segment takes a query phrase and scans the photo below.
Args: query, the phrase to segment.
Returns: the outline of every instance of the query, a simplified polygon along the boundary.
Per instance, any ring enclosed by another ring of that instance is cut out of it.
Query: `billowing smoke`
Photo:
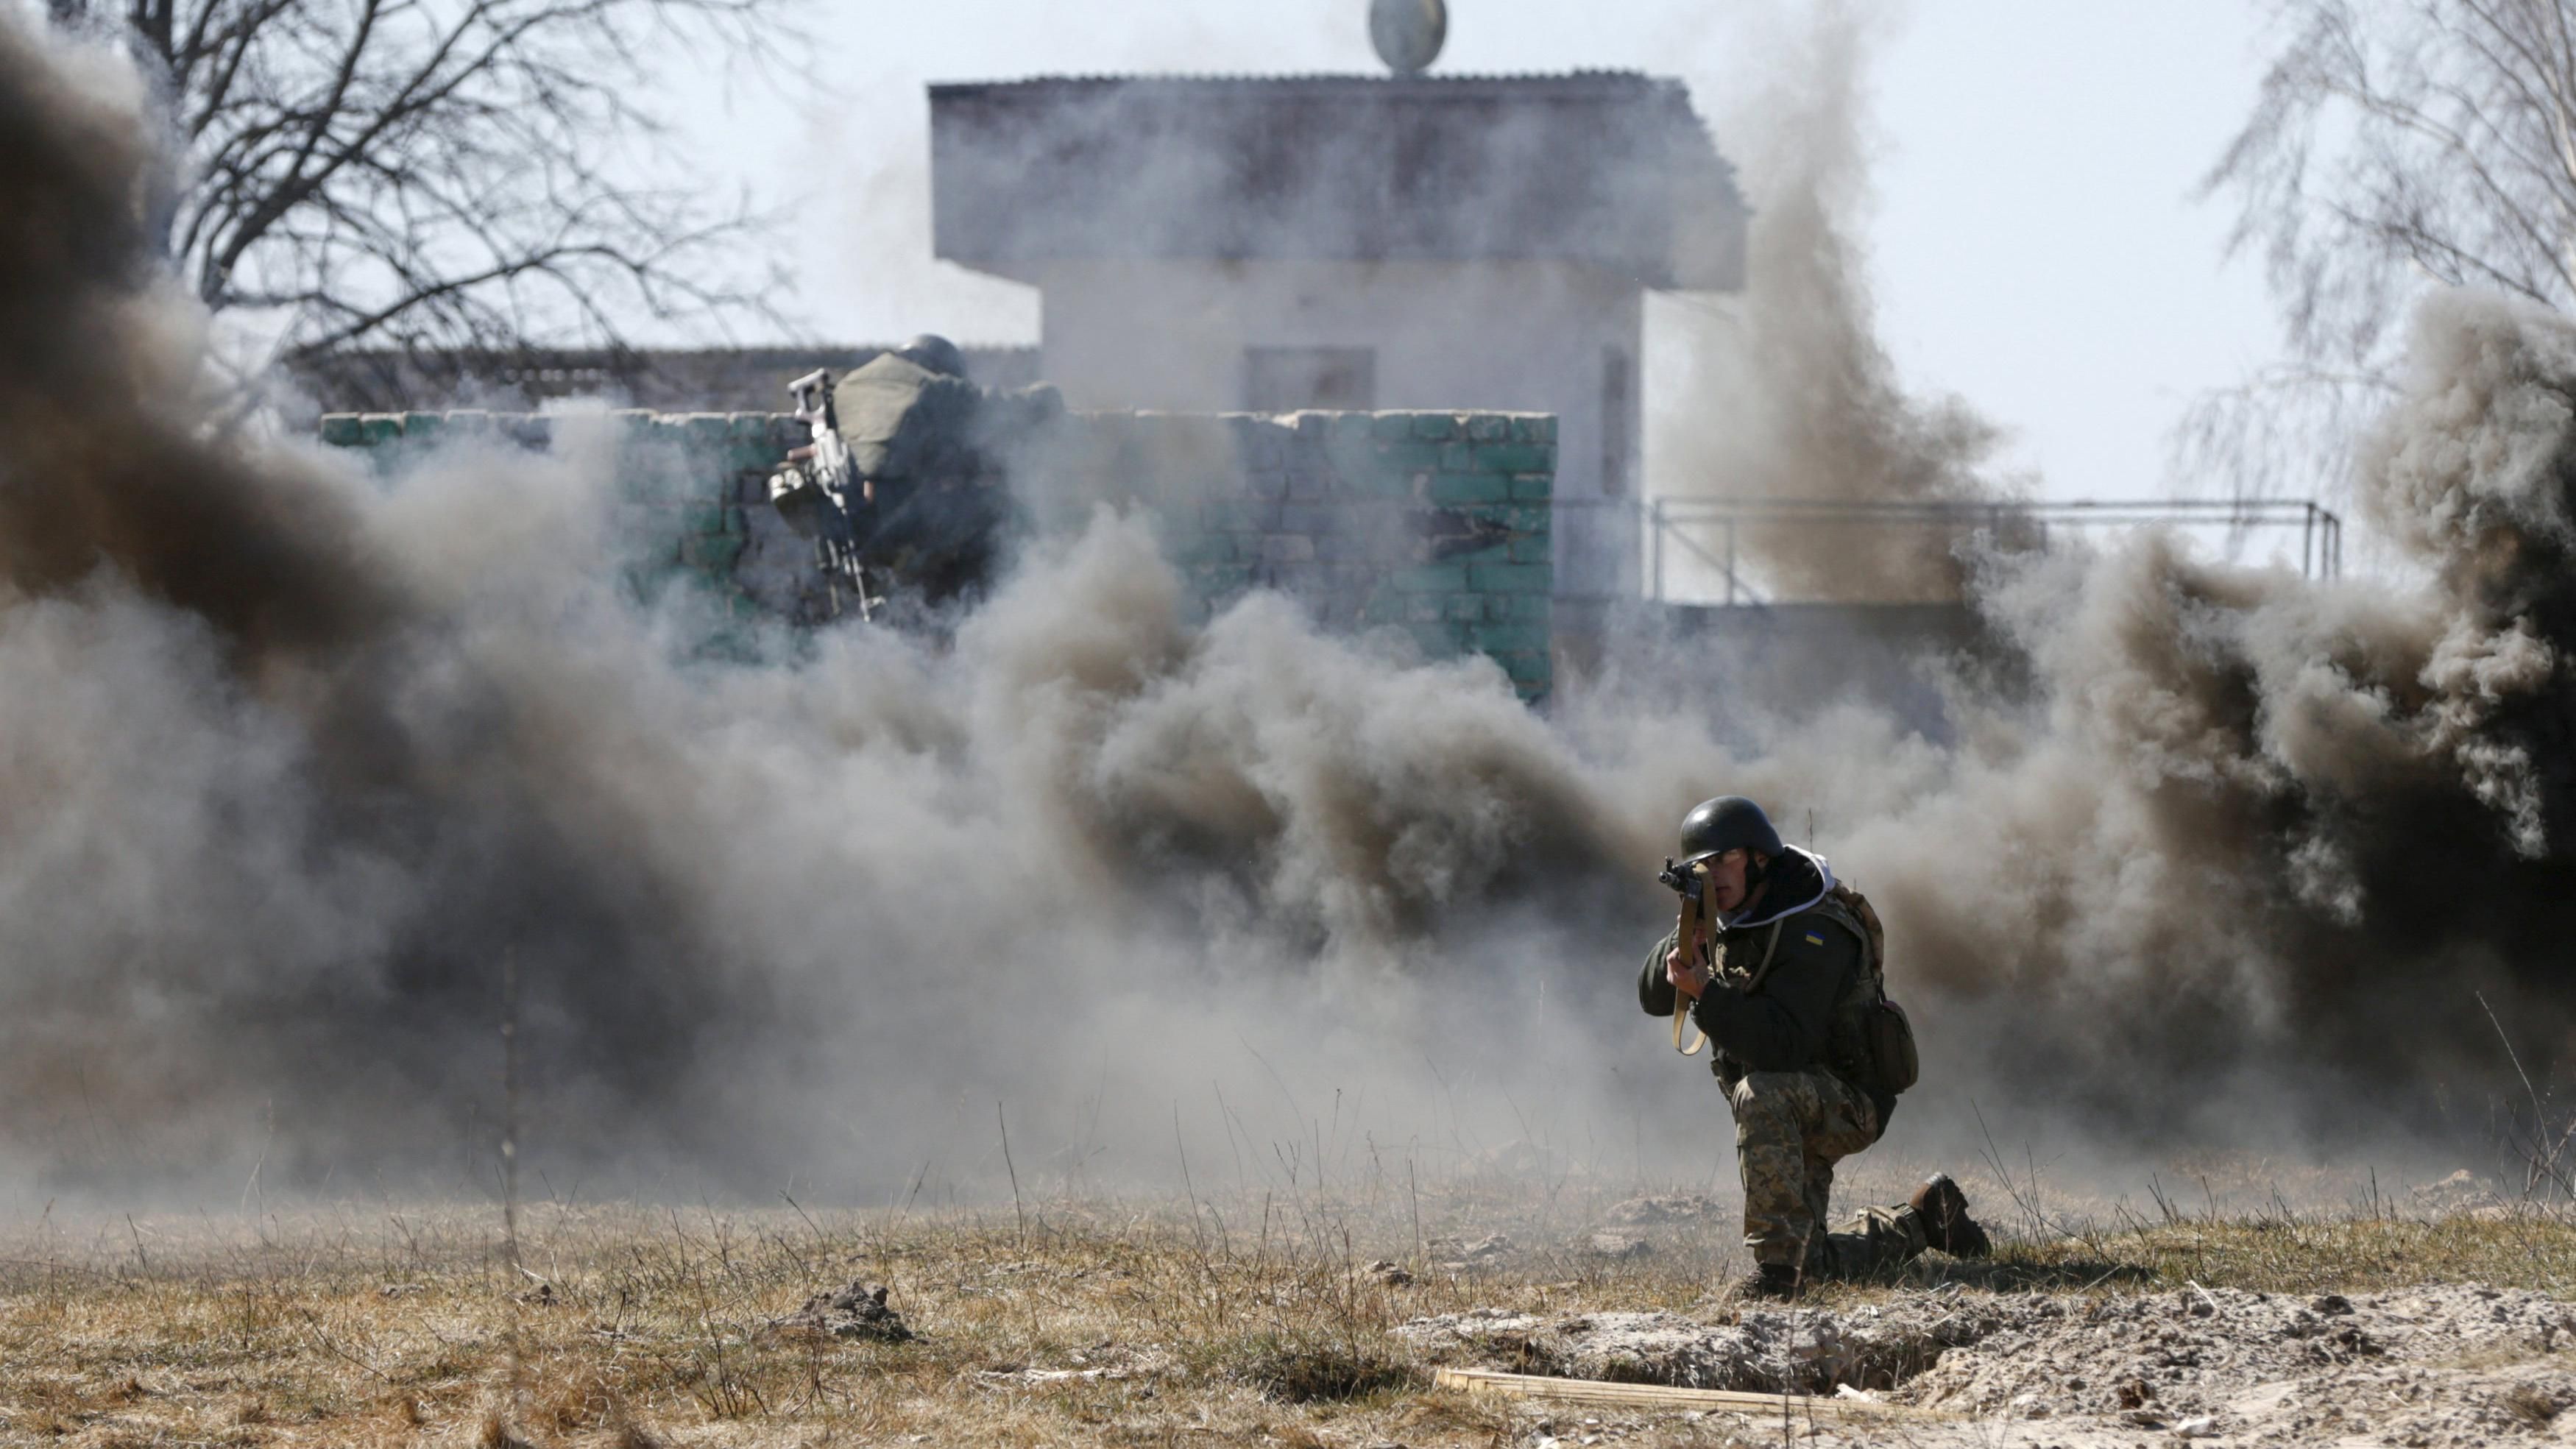
[[[9,211],[0,220],[0,266],[11,283],[0,301],[0,425],[9,440],[7,490],[0,493],[0,567],[18,588],[59,588],[112,558],[155,596],[203,618],[242,648],[246,663],[282,660],[309,646],[344,643],[366,630],[386,605],[372,569],[349,536],[356,522],[349,504],[315,481],[195,445],[199,351],[191,312],[157,293],[160,281],[134,212],[158,160],[131,71],[95,54],[40,55],[11,20],[0,114],[11,142],[0,176]]]
[[[2416,1126],[2474,1117],[2509,1066],[2498,1020],[2526,1058],[2563,1038],[2575,992],[2550,945],[2568,923],[2547,882],[2568,866],[2570,678],[2565,668],[2570,376],[2566,322],[2467,296],[2435,299],[2419,320],[2414,390],[2366,449],[2355,487],[2367,519],[2437,581],[2429,591],[2392,593],[2379,581],[2330,586],[2206,562],[2178,539],[2151,535],[2111,553],[2029,557],[2009,530],[1816,524],[1742,530],[1747,573],[1794,599],[1966,599],[2030,674],[2028,697],[2006,705],[1962,679],[1949,698],[1955,744],[1935,749],[1866,711],[1764,732],[1748,766],[1777,799],[1813,805],[1836,827],[1829,845],[1900,927],[1903,965],[1940,984],[1933,1006],[1949,1081],[1986,1085],[1990,1100],[2081,1102],[2081,1122],[2218,1142],[2279,1128],[2296,1141],[2366,1138],[2391,1112]],[[1987,466],[1996,433],[1962,404],[1908,393],[1876,336],[1858,224],[1867,207],[1867,6],[1819,9],[1734,132],[1755,198],[1747,294],[1694,338],[1698,407],[1668,438],[1708,497],[1849,500],[1874,505],[2007,502],[2017,487]]]
[[[1955,399],[1925,399],[1904,389],[1877,333],[1862,236],[1870,194],[1868,109],[1864,90],[1873,35],[1884,26],[1874,6],[1831,2],[1765,46],[1784,52],[1756,93],[1739,99],[1725,137],[1742,159],[1751,196],[1746,289],[1739,297],[1686,312],[1689,419],[1657,440],[1678,459],[1668,473],[1690,498],[1934,505],[1994,501],[2009,492],[1983,468],[1998,439],[1993,427]],[[1742,529],[1749,584],[1767,595],[1883,601],[1957,600],[1966,586],[1963,529],[1935,520],[1918,527],[1890,527],[1882,520],[1869,526],[1823,521]]]
[[[2564,398],[2576,334],[2564,319],[2461,294],[2434,299],[2418,319],[2413,390],[2372,441],[2356,484],[2368,512],[2439,581],[2420,593],[2366,581],[2317,587],[2286,573],[2213,566],[2156,537],[2102,558],[2063,557],[1996,579],[1983,605],[2030,656],[2042,693],[2035,717],[1959,753],[1934,788],[1859,830],[1850,853],[1884,860],[1889,897],[1917,929],[1918,960],[1982,1017],[2023,1028],[2010,1075],[2058,1083],[2115,1116],[2312,1118],[2317,1128],[2352,1122],[2354,1106],[2472,1104],[2506,1060],[2489,1007],[2527,1055],[2563,1039],[2573,994],[2556,942],[2570,925],[2561,891],[2576,814],[2568,769],[2567,509],[2576,436]]]
[[[1403,670],[1315,634],[1278,600],[1256,600],[1203,630],[1182,628],[1178,584],[1141,524],[1110,521],[1042,558],[941,650],[889,634],[845,634],[771,667],[691,662],[675,640],[691,628],[621,598],[601,460],[465,452],[388,489],[316,456],[213,434],[193,397],[187,309],[160,294],[131,200],[150,151],[133,88],[96,57],[60,51],[12,26],[5,35],[10,250],[0,264],[10,356],[0,386],[1,681],[1,963],[9,1149],[96,1179],[238,1162],[273,1131],[275,1171],[390,1170],[489,1140],[500,1105],[497,1025],[513,978],[532,1138],[561,1157],[859,1178],[908,1169],[961,1102],[1045,1104],[1093,1074],[1151,1120],[1222,1075],[1278,1059],[1301,1084],[1407,1034],[1403,982],[1437,938],[1476,944],[1553,905],[1598,918],[1605,862],[1646,857],[1661,808],[1623,813],[1489,665]],[[1342,1018],[1382,1025],[1347,1041],[1316,1040]],[[1652,887],[1612,893],[1641,924]],[[1536,966],[1525,945],[1487,980]]]
[[[159,293],[132,203],[151,157],[132,86],[102,61],[0,31],[0,930],[0,1149],[38,1184],[114,1185],[266,1160],[273,1181],[470,1173],[498,1115],[504,976],[515,980],[526,1130],[540,1158],[763,1187],[786,1176],[874,1188],[988,1159],[997,1103],[1063,1163],[1159,1174],[1172,1140],[1325,1137],[1462,1152],[1518,1132],[1569,1143],[1695,1120],[1714,1165],[1713,1102],[1632,1011],[1628,974],[1667,911],[1648,873],[1681,809],[1724,788],[1837,821],[1831,852],[1889,919],[1896,978],[1926,1019],[1933,1078],[1908,1111],[1935,1123],[1975,1091],[2000,1115],[2035,1096],[2127,1142],[2435,1124],[2427,1094],[2473,1102],[2508,1078],[2476,992],[2533,1048],[2565,1034],[2571,755],[2569,489],[2576,476],[2576,334],[2561,320],[2463,296],[2425,312],[2416,389],[2371,452],[2363,491],[2435,582],[2413,593],[2201,563],[2168,539],[1965,574],[2030,665],[2028,701],[1961,697],[1954,744],[1848,709],[1725,745],[1698,714],[1594,696],[1539,718],[1482,662],[1410,667],[1259,596],[1193,627],[1143,525],[1111,518],[1035,552],[944,649],[879,631],[837,631],[755,663],[693,659],[689,621],[622,596],[599,457],[460,450],[392,484],[211,431],[193,403],[189,314]],[[1852,496],[1952,496],[1972,451],[1862,368],[1852,413],[1926,428],[1860,433]],[[1846,309],[1816,320],[1865,358]]]

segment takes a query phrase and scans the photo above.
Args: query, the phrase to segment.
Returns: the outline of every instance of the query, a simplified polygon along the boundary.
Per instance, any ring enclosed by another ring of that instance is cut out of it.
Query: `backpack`
[[[1836,1008],[1829,1033],[1828,1061],[1835,1072],[1873,1095],[1897,1096],[1919,1081],[1919,1057],[1909,1018],[1901,1006],[1886,997],[1884,977],[1884,926],[1865,896],[1848,884],[1838,882],[1817,909],[1854,932],[1864,945],[1862,967]]]

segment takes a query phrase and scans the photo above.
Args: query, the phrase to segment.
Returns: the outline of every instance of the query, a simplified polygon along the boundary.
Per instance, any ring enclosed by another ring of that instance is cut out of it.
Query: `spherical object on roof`
[[[1411,75],[1427,69],[1437,57],[1446,36],[1447,18],[1444,0],[1371,0],[1370,34],[1377,53],[1389,67],[1400,74]]]

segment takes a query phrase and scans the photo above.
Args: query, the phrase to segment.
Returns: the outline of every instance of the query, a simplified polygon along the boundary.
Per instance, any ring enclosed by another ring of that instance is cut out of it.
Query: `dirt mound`
[[[898,1312],[887,1305],[889,1290],[886,1286],[855,1279],[841,1289],[811,1297],[798,1311],[769,1325],[779,1333],[823,1335],[833,1338],[904,1342],[915,1337]]]
[[[2568,1351],[2576,1346],[2576,1308],[2536,1293],[2453,1285],[2364,1295],[2301,1297],[2191,1288],[2155,1296],[2027,1305],[1970,1347],[1942,1357],[1895,1395],[1917,1403],[2026,1418],[2087,1417],[2196,1435],[2255,1435],[2292,1442],[2365,1434],[2386,1442],[2420,1445],[2485,1443],[2500,1435],[2550,1429],[2576,1393]]]
[[[1434,1259],[1434,1266],[1442,1271],[1454,1274],[1500,1269],[1517,1260],[1522,1251],[1507,1234],[1494,1233],[1473,1241],[1452,1237],[1433,1237],[1424,1246]]]
[[[1611,1207],[1604,1215],[1604,1221],[1612,1225],[1630,1227],[1679,1223],[1695,1223],[1718,1213],[1719,1205],[1715,1199],[1702,1194],[1650,1194],[1626,1200]]]
[[[1728,1321],[1654,1312],[1545,1316],[1486,1310],[1410,1321],[1397,1332],[1433,1360],[1571,1377],[1777,1392],[1831,1393],[1845,1385],[1893,1401],[1953,1413],[1961,1435],[1991,1434],[1993,1419],[2053,1420],[2047,1439],[2071,1445],[2135,1441],[2141,1430],[2264,1444],[2326,1443],[2353,1438],[2416,1446],[2476,1445],[2511,1439],[2576,1443],[2576,1306],[2533,1292],[2455,1285],[2368,1294],[2301,1297],[2194,1288],[2142,1296],[1997,1296],[1949,1288],[1850,1309],[1748,1310]],[[1931,1428],[1917,1439],[1941,1443],[1950,1431]]]

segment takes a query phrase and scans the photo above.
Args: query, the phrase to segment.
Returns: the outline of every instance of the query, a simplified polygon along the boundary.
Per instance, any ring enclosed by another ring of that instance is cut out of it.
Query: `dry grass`
[[[2188,1281],[2268,1292],[2362,1291],[2428,1282],[2479,1282],[2502,1287],[2527,1287],[2560,1294],[2576,1291],[2576,1222],[2561,1214],[2530,1210],[2492,1209],[2443,1217],[2270,1214],[2132,1225],[2010,1245],[1999,1259],[2006,1277],[2018,1270],[2062,1280],[2098,1267],[2116,1266],[2143,1281],[2170,1284]]]
[[[1526,1189],[1432,1194],[1391,1213],[1303,1204],[1049,1203],[1024,1232],[1014,1218],[540,1206],[523,1214],[523,1257],[543,1285],[507,1272],[491,1210],[318,1211],[230,1224],[140,1220],[86,1233],[59,1224],[0,1246],[0,1441],[50,1443],[618,1445],[908,1443],[1027,1445],[1220,1443],[1486,1445],[1513,1438],[1512,1410],[1428,1389],[1426,1369],[1389,1330],[1411,1316],[1484,1307],[1542,1311],[1662,1308],[1718,1312],[1708,1288],[1738,1265],[1728,1222],[1662,1232],[1654,1256],[1611,1262],[1582,1248],[1600,1204],[1562,1199],[1541,1213]],[[2456,1278],[2565,1291],[2576,1282],[2576,1228],[2550,1215],[2499,1213],[2425,1221],[2385,1213],[2134,1221],[2013,1241],[1995,1265],[1919,1264],[1913,1282],[1955,1277],[2006,1290],[2157,1288],[2184,1281],[2289,1292]],[[911,1343],[850,1342],[771,1329],[809,1295],[858,1277],[884,1282],[920,1339]],[[1519,1246],[1491,1270],[1442,1271],[1433,1240],[1502,1231]],[[1366,1269],[1374,1256],[1404,1261],[1415,1281],[1392,1285]],[[1853,1301],[1901,1287],[1842,1286],[1825,1301]]]

